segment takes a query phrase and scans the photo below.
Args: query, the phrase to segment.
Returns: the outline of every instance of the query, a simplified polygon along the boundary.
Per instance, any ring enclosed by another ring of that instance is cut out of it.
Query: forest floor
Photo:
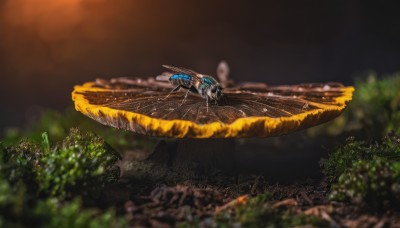
[[[122,171],[122,178],[118,188],[113,187],[108,194],[109,202],[119,202],[118,212],[126,215],[131,226],[173,227],[177,226],[188,227],[215,227],[237,225],[253,227],[270,225],[274,226],[357,227],[400,227],[400,213],[396,210],[389,210],[376,211],[347,202],[338,202],[330,199],[331,185],[326,177],[321,173],[318,161],[327,151],[321,148],[317,149],[307,140],[302,139],[302,133],[297,133],[293,136],[284,136],[278,139],[258,140],[245,141],[236,147],[239,152],[251,148],[252,153],[246,157],[239,157],[239,161],[246,161],[253,164],[239,166],[244,172],[257,171],[261,174],[224,174],[218,171],[210,172],[206,175],[162,167],[153,164],[149,166],[146,162],[132,162],[134,158],[143,156],[132,155],[132,151],[127,152],[120,163]],[[275,152],[265,155],[266,148]],[[264,153],[263,157],[257,152],[260,148]],[[261,163],[255,161],[261,159]]]

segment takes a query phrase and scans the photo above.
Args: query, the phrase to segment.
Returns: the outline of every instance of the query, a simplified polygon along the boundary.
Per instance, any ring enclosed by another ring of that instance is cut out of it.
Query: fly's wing
[[[163,67],[168,69],[176,73],[182,73],[187,74],[191,76],[196,80],[200,81],[203,76],[202,74],[198,73],[193,70],[181,67],[177,67],[168,65],[162,65]]]
[[[171,76],[172,75],[167,75],[164,74],[156,76],[156,80],[161,81],[169,81],[169,80]]]
[[[174,72],[179,73],[184,73],[192,76],[196,76],[201,77],[201,74],[196,72],[193,70],[181,67],[177,67],[169,65],[162,65],[163,67],[168,69]]]

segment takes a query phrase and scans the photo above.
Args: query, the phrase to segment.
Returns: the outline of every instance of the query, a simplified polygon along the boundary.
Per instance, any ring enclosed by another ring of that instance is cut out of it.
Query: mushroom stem
[[[148,159],[155,161],[158,163],[163,163],[170,167],[177,168],[182,171],[186,170],[191,171],[206,171],[216,169],[226,173],[236,173],[235,154],[235,140],[230,138],[224,139],[215,139],[211,138],[209,139],[183,139],[171,141],[166,141],[164,140],[160,141],[153,154]]]

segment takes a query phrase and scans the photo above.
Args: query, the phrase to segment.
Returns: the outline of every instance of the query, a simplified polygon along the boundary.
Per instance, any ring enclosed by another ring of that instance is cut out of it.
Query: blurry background
[[[262,81],[271,84],[292,84],[304,82],[336,81],[351,85],[353,75],[368,70],[374,70],[379,74],[391,73],[400,70],[400,16],[397,5],[369,0],[323,1],[316,0],[294,1],[265,1],[261,4],[248,1],[159,1],[64,0],[0,0],[0,100],[1,104],[0,119],[0,131],[7,127],[24,125],[44,107],[62,110],[72,103],[70,93],[74,85],[100,77],[106,78],[120,76],[151,76],[162,72],[161,63],[188,67],[204,73],[213,74],[219,61],[225,59],[230,64],[232,77],[237,81]]]

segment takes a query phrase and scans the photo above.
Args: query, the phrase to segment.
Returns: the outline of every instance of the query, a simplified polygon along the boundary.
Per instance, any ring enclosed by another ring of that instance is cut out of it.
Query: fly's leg
[[[174,92],[178,91],[180,89],[181,85],[176,86],[166,97],[165,97],[159,100],[165,100]]]
[[[180,105],[178,106],[182,106],[186,100],[187,97],[190,92],[190,89],[188,89],[184,96],[184,97]]]
[[[209,104],[209,99],[207,95],[206,98],[206,108],[208,114]]]
[[[181,87],[181,85],[179,85],[175,87],[165,98],[166,99],[174,92],[178,91]]]

